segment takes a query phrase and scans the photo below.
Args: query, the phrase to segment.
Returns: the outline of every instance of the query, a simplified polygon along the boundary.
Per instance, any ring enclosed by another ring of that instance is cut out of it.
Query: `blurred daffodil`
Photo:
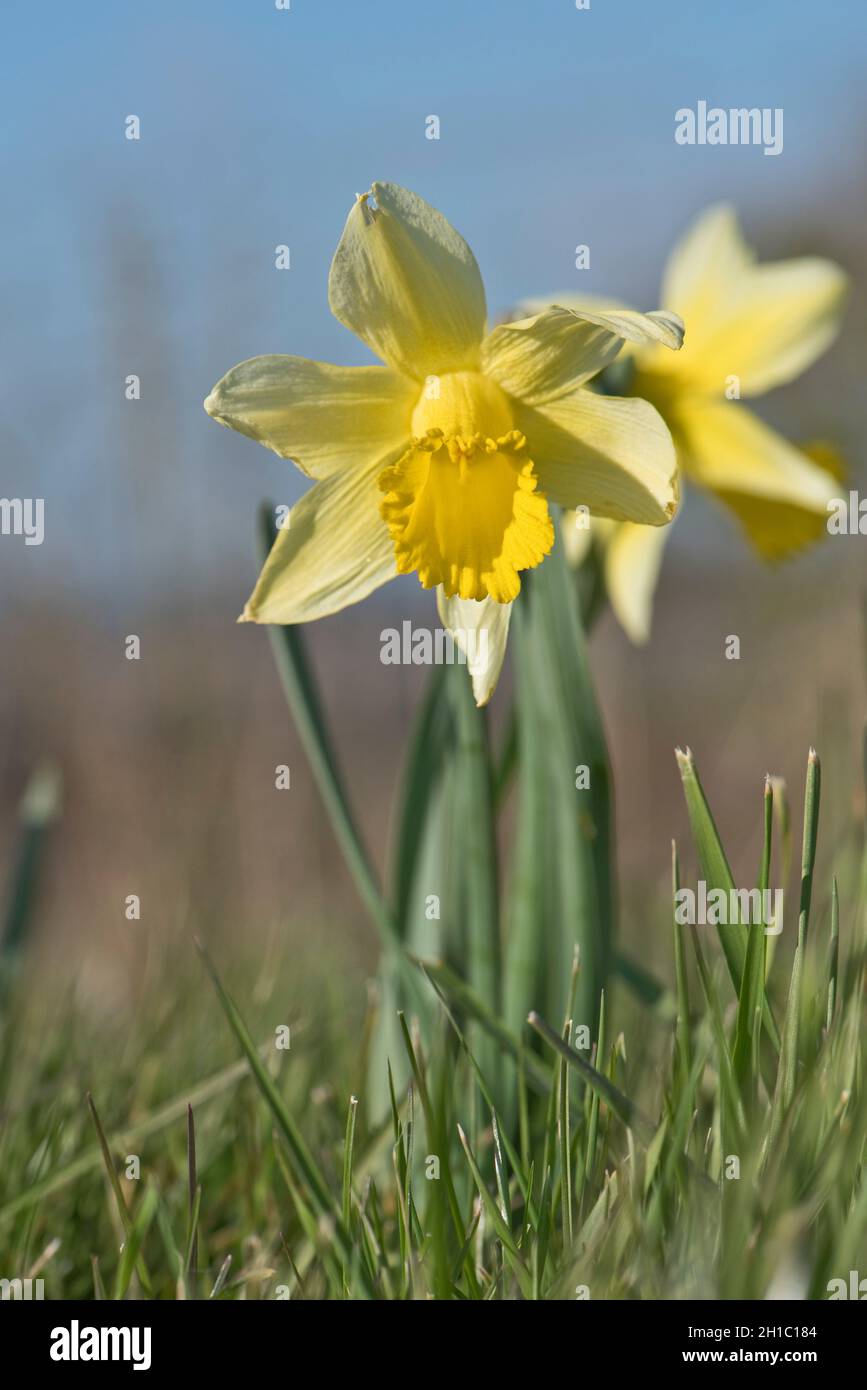
[[[331,264],[329,307],[386,365],[348,368],[282,355],[256,357],[235,367],[215,387],[204,406],[214,418],[266,445],[316,480],[280,532],[242,616],[245,620],[293,625],[336,613],[400,574],[415,572],[424,588],[436,587],[441,621],[456,635],[486,631],[469,662],[477,701],[484,704],[494,688],[505,654],[510,606],[521,588],[520,573],[539,564],[555,542],[548,502],[571,508],[584,504],[595,515],[659,528],[672,519],[678,502],[676,459],[669,431],[655,408],[643,400],[606,397],[583,386],[615,359],[626,340],[636,348],[680,348],[684,328],[676,315],[549,309],[487,332],[485,292],[473,253],[444,217],[410,190],[377,182],[355,201]]]
[[[827,523],[827,504],[838,490],[839,466],[832,449],[818,445],[799,450],[738,402],[794,380],[830,346],[840,326],[847,278],[835,264],[815,257],[759,265],[743,239],[733,209],[719,204],[701,215],[674,249],[663,276],[662,304],[682,316],[687,333],[682,353],[661,354],[654,345],[640,346],[632,353],[632,380],[618,387],[654,403],[670,427],[685,478],[715,495],[734,514],[758,553],[769,562],[783,559],[821,536]],[[587,528],[581,515],[570,520],[567,533],[572,559],[578,559],[592,537],[601,545],[608,593],[621,625],[635,642],[645,641],[649,633],[653,598],[666,532],[642,526],[600,524]],[[555,296],[561,305],[579,309],[575,296]],[[581,301],[584,307],[599,307],[603,301]],[[543,303],[527,300],[520,312]]]

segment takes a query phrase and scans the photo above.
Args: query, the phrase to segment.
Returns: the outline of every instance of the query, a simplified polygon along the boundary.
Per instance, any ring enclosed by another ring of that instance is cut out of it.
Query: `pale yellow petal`
[[[639,646],[648,640],[651,626],[653,597],[661,564],[664,546],[670,529],[624,523],[615,528],[605,548],[604,561],[606,588],[615,614],[628,637]]]
[[[585,505],[595,515],[659,526],[671,520],[677,508],[679,494],[676,457],[669,430],[656,410],[643,400],[603,396],[583,388],[542,407],[515,406],[516,422],[527,438],[527,448],[534,460],[539,485],[549,499],[569,509]]]
[[[756,549],[765,559],[778,560],[820,538],[826,529],[828,503],[840,490],[834,476],[736,402],[682,401],[672,422],[683,467],[691,480],[712,492],[734,512]]]
[[[706,328],[694,366],[683,364],[697,386],[722,395],[734,377],[741,397],[755,396],[796,378],[827,350],[838,334],[846,296],[847,279],[840,268],[820,258],[805,258],[760,266],[749,270],[733,289],[725,305]]]
[[[688,327],[690,348],[694,337],[699,340],[704,334],[706,321],[715,314],[736,282],[754,261],[754,255],[743,240],[734,208],[726,202],[710,206],[696,218],[672,250],[665,268],[662,287],[662,303],[682,316]]]
[[[678,351],[684,343],[685,326],[681,316],[660,309],[647,314],[632,310],[621,302],[605,296],[561,292],[547,299],[536,297],[520,301],[514,312],[515,319],[537,314],[554,305],[572,311],[590,323],[598,324],[622,336],[622,357],[638,354],[652,355],[659,347]]]
[[[440,586],[437,590],[437,603],[440,619],[466,657],[477,706],[487,705],[497,684],[505,658],[512,605],[499,603],[489,597],[481,601],[446,596],[444,589]]]
[[[595,312],[583,306],[575,309],[556,304],[535,316],[499,326],[487,337],[482,348],[482,367],[507,393],[532,405],[541,405],[580,385],[599,373],[615,359],[627,339],[641,343],[663,343],[672,348],[680,347],[684,328],[676,316],[659,313],[646,315],[627,310],[612,310],[607,313]]]
[[[396,576],[394,549],[387,527],[380,514],[381,495],[378,484],[383,467],[392,461],[391,456],[335,474],[315,484],[291,511],[288,526],[279,532],[242,616],[244,620],[265,623],[290,624],[312,621],[336,612],[365,598],[375,589]]]
[[[467,243],[440,213],[412,192],[392,183],[374,183],[369,193],[357,197],[334,257],[329,278],[329,301],[333,314],[390,366],[417,381],[443,372],[477,369],[486,316],[485,294],[477,263]]]
[[[287,355],[268,355],[249,359],[232,368],[219,382],[204,403],[206,411],[217,421],[259,442],[282,457],[290,458],[308,475],[322,478],[352,465],[392,452],[409,434],[411,412],[418,394],[417,384],[385,367],[343,367]]]
[[[688,332],[683,353],[674,361],[659,352],[642,356],[642,365],[666,375],[674,375],[695,391],[719,396],[734,388],[744,397],[756,395],[796,378],[830,346],[839,331],[847,291],[847,277],[835,264],[814,256],[759,265],[742,237],[733,208],[721,204],[701,216],[672,254],[663,285],[663,302],[686,320]]]
[[[580,318],[618,335],[626,341],[639,347],[654,345],[663,346],[675,352],[681,349],[684,341],[685,327],[682,317],[668,309],[653,310],[648,313],[617,307],[612,304],[604,311],[593,309],[587,305],[576,304],[570,311]]]

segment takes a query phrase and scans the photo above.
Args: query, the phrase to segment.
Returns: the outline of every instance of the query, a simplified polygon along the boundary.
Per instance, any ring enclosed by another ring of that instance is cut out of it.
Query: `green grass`
[[[800,879],[765,981],[767,940],[760,928],[680,927],[662,903],[649,911],[654,930],[672,934],[670,982],[651,988],[634,965],[616,974],[594,1027],[591,1050],[573,1046],[580,1017],[580,967],[563,973],[560,1012],[514,1028],[448,964],[406,957],[425,1021],[410,1009],[394,1013],[381,1116],[369,1080],[380,1022],[362,1007],[363,981],[321,977],[309,963],[265,976],[218,941],[199,959],[190,943],[158,964],[131,1014],[102,1020],[70,997],[45,996],[42,981],[26,968],[7,981],[0,1065],[0,1276],[43,1276],[48,1297],[569,1299],[762,1298],[771,1290],[822,1299],[830,1279],[867,1268],[867,1100],[863,1086],[864,892],[867,876],[861,825],[833,846],[827,885],[815,876],[820,766],[810,755]],[[730,881],[730,868],[690,754],[679,755],[694,843],[675,856],[675,885],[694,856],[708,885]],[[785,847],[771,844],[780,785],[758,783],[755,808],[757,884],[777,883]],[[275,1028],[291,1025],[291,1048],[276,1047]],[[130,1154],[140,1158],[140,1177],[126,1177]]]

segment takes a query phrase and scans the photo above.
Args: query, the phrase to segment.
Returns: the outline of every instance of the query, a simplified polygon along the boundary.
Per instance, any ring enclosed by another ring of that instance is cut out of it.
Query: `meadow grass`
[[[648,915],[671,934],[670,986],[650,979],[637,963],[618,957],[589,1048],[576,1030],[580,959],[562,981],[561,1013],[511,1027],[449,963],[405,954],[427,1016],[397,1011],[383,1079],[388,1104],[381,1116],[369,1080],[386,992],[363,1007],[363,982],[327,971],[316,956],[267,969],[219,940],[197,957],[190,940],[157,957],[132,1013],[99,1016],[68,993],[47,995],[27,961],[5,976],[0,1073],[0,1275],[44,1278],[49,1298],[382,1299],[602,1299],[828,1297],[828,1281],[867,1267],[867,1186],[862,1041],[865,963],[863,827],[856,825],[833,849],[831,882],[815,883],[821,766],[810,753],[797,904],[777,938],[754,926],[681,927],[662,903]],[[678,754],[699,871],[710,887],[730,887],[731,873],[691,755]],[[756,841],[757,886],[786,878],[788,808],[782,786],[768,782]],[[290,1027],[289,1047],[276,1045],[282,1026]]]

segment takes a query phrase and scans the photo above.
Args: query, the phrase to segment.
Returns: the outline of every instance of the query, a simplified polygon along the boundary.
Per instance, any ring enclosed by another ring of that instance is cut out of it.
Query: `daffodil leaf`
[[[574,949],[579,946],[581,967],[575,1018],[594,1029],[600,993],[608,969],[613,908],[610,862],[610,777],[604,735],[592,685],[577,597],[558,544],[542,566],[524,579],[524,591],[515,606],[516,671],[519,755],[517,847],[509,897],[509,923],[504,1014],[508,1026],[519,1030],[530,1007],[549,1017],[562,1017],[567,1000]]]
[[[432,896],[447,903],[452,894],[446,884],[446,830],[448,819],[449,761],[454,742],[453,718],[446,695],[446,667],[441,665],[434,668],[408,744],[403,777],[394,812],[395,837],[392,876],[395,925],[405,949],[419,955],[439,955],[444,951],[443,922],[428,911]],[[376,1124],[388,1114],[389,1100],[388,1075],[390,1067],[398,1090],[403,1091],[410,1076],[398,1021],[398,1011],[407,1007],[411,1001],[388,955],[383,958],[378,975],[378,1005],[367,1068],[368,1119]],[[418,992],[412,1010],[424,1025],[431,1015]]]
[[[486,1007],[496,1015],[500,1008],[501,972],[497,883],[498,875],[493,781],[486,712],[476,706],[468,670],[458,664],[446,668],[456,736],[454,754],[450,887],[459,893],[460,957],[466,963],[466,980]],[[472,1038],[473,1050],[499,1101],[497,1082],[500,1068],[499,1052],[486,1038]]]

